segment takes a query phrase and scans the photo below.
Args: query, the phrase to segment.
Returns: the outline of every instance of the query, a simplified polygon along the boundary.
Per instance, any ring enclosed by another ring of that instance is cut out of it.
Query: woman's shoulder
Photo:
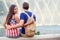
[[[14,15],[13,14],[12,19],[14,19]]]
[[[19,23],[20,21],[20,19],[19,19],[17,14],[15,14],[14,17],[16,22]]]
[[[15,19],[19,18],[17,13],[16,15],[15,13],[14,17]]]
[[[18,14],[15,14],[14,17],[18,17]]]

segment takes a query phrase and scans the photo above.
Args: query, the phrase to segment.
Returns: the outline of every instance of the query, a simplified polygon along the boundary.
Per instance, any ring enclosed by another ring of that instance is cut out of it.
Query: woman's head
[[[9,12],[10,14],[14,14],[18,12],[18,9],[16,5],[11,5],[9,9]]]
[[[6,20],[7,24],[10,24],[10,20],[13,18],[11,17],[17,13],[18,9],[16,5],[11,5],[9,9],[9,10]]]

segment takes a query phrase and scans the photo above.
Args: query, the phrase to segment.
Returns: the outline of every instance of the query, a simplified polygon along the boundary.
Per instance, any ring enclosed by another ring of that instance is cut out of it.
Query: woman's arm
[[[20,20],[17,15],[16,13],[13,17],[16,21],[17,23],[17,25],[20,21]],[[6,29],[17,28],[19,27],[13,27],[16,25],[11,26],[6,24],[5,26],[8,28]]]
[[[16,25],[11,26],[10,25],[8,29],[14,28],[18,28],[23,26],[24,22],[24,20],[20,20],[17,15],[14,15],[14,18],[16,21],[17,22]]]
[[[20,20],[16,14],[15,17],[14,17],[17,23],[17,24],[11,27],[12,26],[8,27],[11,29],[12,28],[19,28],[20,27],[29,25],[33,23],[35,21],[31,20],[25,24],[24,25],[24,20]]]
[[[18,24],[20,21],[20,20],[17,15],[17,13],[14,17],[14,18]]]
[[[4,27],[7,28],[7,24],[5,20],[4,25]]]
[[[6,29],[6,25],[4,21],[4,26]]]

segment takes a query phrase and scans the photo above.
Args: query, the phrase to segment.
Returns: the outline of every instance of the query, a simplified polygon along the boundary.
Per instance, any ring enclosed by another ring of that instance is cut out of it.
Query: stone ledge
[[[0,40],[60,40],[60,34],[47,34],[45,35],[35,35],[34,37],[30,37],[26,38],[25,37],[15,38],[10,38],[4,37],[0,37]]]

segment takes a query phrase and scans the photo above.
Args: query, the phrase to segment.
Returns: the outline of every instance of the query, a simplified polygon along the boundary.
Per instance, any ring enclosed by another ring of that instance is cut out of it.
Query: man
[[[22,27],[22,29],[20,29],[20,32],[23,34],[25,34],[25,29],[23,25],[27,22],[28,18],[28,17],[24,12],[25,12],[31,17],[32,16],[32,12],[28,11],[29,7],[29,4],[26,2],[23,3],[23,9],[25,11],[20,14],[20,22],[15,25],[9,28],[17,28]],[[34,21],[36,21],[36,19],[35,15],[33,15]],[[30,25],[32,23],[32,19],[30,22],[31,22]],[[29,25],[28,23],[27,25]]]

